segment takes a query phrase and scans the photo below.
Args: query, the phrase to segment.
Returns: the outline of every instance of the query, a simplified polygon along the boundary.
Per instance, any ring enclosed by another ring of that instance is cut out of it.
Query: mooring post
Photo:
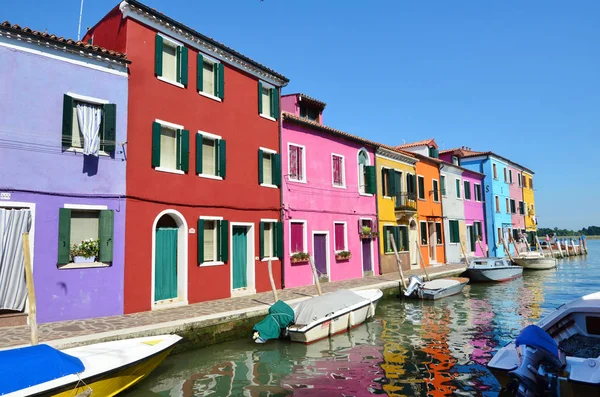
[[[36,310],[36,300],[31,260],[29,238],[29,233],[25,232],[22,236],[22,246],[24,257],[24,263],[29,305],[28,317],[31,329],[31,335],[32,345],[38,345],[38,332]]]
[[[395,242],[392,233],[388,233],[388,241],[392,248],[395,255],[396,260],[399,272],[401,279],[402,286],[405,292],[407,287],[403,273],[402,266],[402,262],[399,256]]]

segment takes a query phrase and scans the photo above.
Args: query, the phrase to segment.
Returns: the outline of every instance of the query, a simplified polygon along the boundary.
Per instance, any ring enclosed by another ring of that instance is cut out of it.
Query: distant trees
[[[553,228],[538,228],[538,235],[543,236],[547,234],[551,234],[553,233],[559,236],[581,236],[582,234],[587,236],[596,235],[600,235],[600,226],[588,226],[590,227],[585,227],[580,230],[576,231],[571,230],[567,229],[560,229],[556,227],[552,229]]]

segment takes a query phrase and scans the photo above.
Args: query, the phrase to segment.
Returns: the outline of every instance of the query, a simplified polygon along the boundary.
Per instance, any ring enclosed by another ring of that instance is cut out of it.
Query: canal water
[[[389,299],[379,303],[375,319],[344,334],[306,346],[289,342],[271,341],[263,345],[254,344],[249,335],[247,339],[213,346],[170,357],[145,380],[124,396],[128,397],[141,396],[185,397],[192,396],[327,396],[367,396],[378,395],[401,396],[498,396],[501,388],[485,366],[497,350],[517,336],[523,327],[538,320],[554,308],[577,297],[600,290],[600,241],[589,240],[589,256],[560,260],[557,270],[526,272],[522,278],[505,283],[467,285],[462,294],[435,302]]]

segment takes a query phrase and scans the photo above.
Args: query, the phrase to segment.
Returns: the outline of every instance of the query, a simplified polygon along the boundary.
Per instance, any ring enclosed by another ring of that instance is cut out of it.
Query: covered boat
[[[142,380],[164,360],[181,337],[174,335],[162,335],[150,337],[136,338],[95,344],[68,349],[62,351],[45,344],[11,349],[0,351],[0,395],[13,397],[22,396],[70,396],[79,397],[88,396],[111,397],[127,389]]]
[[[522,276],[523,268],[520,266],[511,265],[513,264],[505,258],[491,257],[489,258],[478,258],[471,260],[467,269],[467,274],[470,280],[473,281],[485,282],[490,281],[495,282],[511,280]]]
[[[422,299],[435,300],[461,293],[465,285],[469,282],[469,278],[459,277],[452,277],[423,282],[418,276],[414,275],[409,278],[409,284],[404,293],[405,296],[410,297],[414,297]]]
[[[521,266],[526,270],[539,270],[552,269],[557,267],[557,259],[550,257],[545,257],[542,253],[535,251],[521,253],[519,256],[513,258],[513,260],[517,265]]]
[[[503,387],[515,389],[518,396],[534,396],[546,393],[563,396],[600,396],[600,291],[572,301],[559,307],[536,324],[524,328],[516,340],[499,350],[487,365]]]
[[[293,342],[310,343],[335,334],[344,332],[374,316],[377,303],[383,294],[379,288],[359,291],[341,290],[310,298],[291,307],[280,300],[269,309],[269,315],[253,328],[253,338],[258,343],[263,343],[270,339],[274,339],[286,334]],[[289,322],[290,312],[293,312],[293,320]]]

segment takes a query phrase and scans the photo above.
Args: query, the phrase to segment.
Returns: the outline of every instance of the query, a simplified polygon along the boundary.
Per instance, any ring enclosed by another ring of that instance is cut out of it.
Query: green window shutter
[[[369,194],[376,194],[376,175],[375,166],[365,166],[365,192]]]
[[[409,251],[410,250],[409,243],[409,237],[408,228],[404,227],[406,228],[401,229],[405,232],[402,233],[402,243],[405,250],[405,251]]]
[[[441,191],[442,195],[446,195],[446,191],[445,180],[446,178],[443,176],[441,176],[440,179]]]
[[[63,101],[63,115],[62,138],[62,146],[71,147],[72,143],[73,117],[73,109],[74,103],[73,98],[65,94]]]
[[[220,99],[224,99],[224,66],[221,62],[218,65],[218,84],[216,87],[218,88],[217,95]]]
[[[224,262],[228,262],[228,249],[229,223],[227,220],[219,221],[219,247],[218,252],[219,250],[219,256],[218,260]]]
[[[213,92],[209,94],[219,97],[218,96],[218,92],[219,76],[219,68],[218,63],[214,63],[213,66]]]
[[[384,253],[389,251],[389,238],[388,236],[389,232],[389,228],[388,226],[384,226],[383,228],[384,252]]]
[[[178,81],[186,87],[188,83],[188,49],[184,46],[178,46],[178,57],[177,61],[178,65]]]
[[[99,262],[113,262],[113,252],[114,230],[114,212],[111,210],[101,210],[99,217]]]
[[[399,251],[400,251],[400,229],[398,226],[394,226],[396,227],[393,227],[393,233],[394,241],[396,246],[396,250]]]
[[[455,181],[456,187],[456,196],[457,198],[461,198],[461,191],[460,180],[456,179]]]
[[[218,147],[219,151],[218,156],[218,165],[219,175],[223,178],[227,177],[226,176],[226,141],[224,140],[218,140]]]
[[[176,161],[175,165],[178,170],[182,169],[181,168],[181,138],[182,130],[178,129],[176,131]]]
[[[103,118],[102,122],[103,128],[103,139],[105,143],[100,147],[106,152],[114,152],[116,148],[116,104],[104,104],[103,107]]]
[[[153,122],[152,131],[152,167],[160,167],[160,156],[161,150],[160,146],[161,136],[161,126],[158,122]]]
[[[71,214],[71,209],[63,208],[59,208],[59,219],[58,242],[58,258],[57,263],[61,265],[68,264],[70,261],[70,236]]]
[[[187,173],[189,169],[189,130],[181,130],[180,135],[180,167],[179,169]]]
[[[262,184],[263,182],[263,151],[259,149],[258,152],[258,180],[259,184]]]
[[[395,196],[400,195],[401,191],[401,173],[397,171],[393,171],[392,178],[393,176],[394,182],[394,190],[395,188],[394,194]]]
[[[197,55],[197,90],[200,92],[204,91],[203,90],[203,56],[200,52]]]
[[[201,134],[196,134],[196,174],[202,174],[202,156],[203,138]]]
[[[162,63],[163,57],[163,38],[159,35],[157,34],[155,38],[155,75],[158,76],[162,76],[163,62]]]
[[[391,197],[395,196],[396,188],[395,182],[396,182],[394,175],[394,171],[386,168],[386,172],[388,176],[388,180],[389,184],[388,188],[388,192],[387,196]]]
[[[259,80],[258,85],[258,113],[261,114],[262,114],[262,84]]]
[[[270,88],[271,109],[271,117],[278,119],[279,115],[279,93],[278,89],[274,88],[272,88],[271,90]]]
[[[278,221],[275,225],[276,228],[275,237],[276,240],[274,245],[276,249],[276,257],[277,257],[281,260],[283,260],[283,244],[284,240],[283,229],[283,223]]]
[[[272,154],[272,178],[273,184],[277,186],[277,187],[281,187],[281,155],[277,153],[276,154]]]
[[[424,183],[424,178],[418,178],[418,182],[419,198],[424,199],[426,198]]]
[[[265,257],[264,252],[264,222],[260,222],[259,225],[259,254],[260,259],[263,259]]]
[[[202,219],[198,219],[197,224],[197,261],[198,265],[200,265],[205,262],[204,261],[204,220]]]

